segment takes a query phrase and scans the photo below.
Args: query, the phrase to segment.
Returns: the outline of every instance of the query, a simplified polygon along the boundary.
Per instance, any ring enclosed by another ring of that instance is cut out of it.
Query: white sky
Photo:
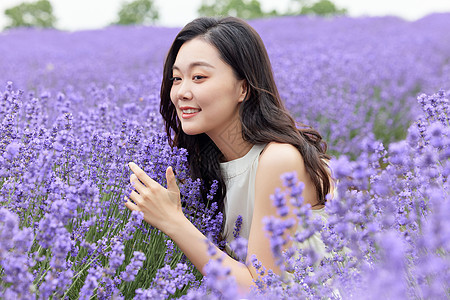
[[[130,2],[133,0],[50,0],[54,9],[54,13],[58,20],[56,24],[58,29],[69,30],[95,29],[104,27],[116,20],[118,12],[123,2]],[[350,16],[375,16],[392,15],[399,16],[408,20],[415,20],[434,12],[450,12],[450,0],[334,0],[333,2],[340,8],[347,8]],[[159,9],[160,16],[159,25],[180,27],[196,17],[198,8],[203,0],[154,0]],[[33,2],[36,0],[0,0],[0,30],[8,23],[3,11],[7,8],[17,5],[23,2]],[[286,10],[290,0],[259,0],[264,10],[269,10],[276,9],[280,11]]]

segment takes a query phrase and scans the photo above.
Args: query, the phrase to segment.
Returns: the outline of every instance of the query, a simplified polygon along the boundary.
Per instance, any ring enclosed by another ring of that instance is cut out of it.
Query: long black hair
[[[214,200],[218,202],[219,211],[223,212],[226,189],[225,182],[220,169],[219,159],[221,155],[220,151],[206,134],[188,135],[183,132],[175,107],[170,99],[172,68],[180,48],[186,42],[195,38],[200,38],[214,46],[220,54],[222,60],[231,66],[237,79],[246,81],[247,89],[247,94],[239,109],[239,115],[242,126],[242,138],[252,144],[263,144],[271,142],[287,143],[296,147],[303,157],[306,170],[315,186],[318,204],[324,204],[326,195],[330,192],[330,179],[324,159],[330,159],[326,153],[326,145],[319,133],[315,130],[302,124],[296,124],[284,106],[275,83],[272,69],[268,55],[262,40],[256,31],[245,22],[237,18],[231,17],[219,18],[202,17],[194,20],[186,25],[176,37],[167,55],[164,66],[160,95],[161,99],[160,112],[165,122],[166,131],[171,145],[187,149],[191,175],[195,178],[201,178],[204,184],[203,199],[206,203],[207,188],[217,179],[218,187]]]

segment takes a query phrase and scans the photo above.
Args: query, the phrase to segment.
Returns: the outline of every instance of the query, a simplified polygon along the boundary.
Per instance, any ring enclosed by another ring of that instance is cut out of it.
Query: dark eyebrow
[[[197,61],[199,62],[193,62],[189,65],[189,69],[192,69],[193,67],[200,66],[211,68],[215,68],[214,66],[206,62],[202,61]],[[172,70],[179,70],[179,68],[175,65],[173,65]]]

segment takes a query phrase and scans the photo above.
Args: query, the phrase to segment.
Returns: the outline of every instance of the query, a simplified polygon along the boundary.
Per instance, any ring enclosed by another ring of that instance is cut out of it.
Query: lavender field
[[[218,242],[222,219],[213,202],[208,208],[199,201],[201,182],[189,178],[186,150],[168,147],[159,110],[159,91],[164,57],[179,28],[138,27],[112,27],[95,31],[64,32],[53,30],[15,29],[0,34],[0,299],[163,299],[172,298],[195,299],[307,299],[441,299],[450,297],[450,208],[448,179],[450,172],[450,14],[435,14],[411,23],[394,17],[330,19],[295,17],[250,21],[266,43],[282,98],[296,120],[317,128],[328,143],[334,177],[338,180],[338,196],[327,202],[326,209],[330,217],[326,224],[313,219],[309,210],[301,204],[301,185],[291,173],[285,176],[286,190],[276,192],[275,199],[285,199],[298,206],[297,216],[304,224],[304,232],[290,238],[300,244],[314,234],[320,234],[329,254],[323,259],[308,249],[292,248],[282,254],[283,233],[289,225],[289,220],[270,218],[265,222],[273,250],[283,268],[293,275],[282,279],[266,269],[251,294],[243,296],[219,261],[210,261],[207,276],[202,277],[168,237],[143,223],[142,215],[126,210],[123,198],[130,191],[128,161],[135,161],[153,178],[165,186],[165,167],[172,165],[177,175],[185,214],[214,243]],[[245,240],[237,239],[235,253],[245,253]],[[210,186],[210,195],[215,194],[215,186]]]

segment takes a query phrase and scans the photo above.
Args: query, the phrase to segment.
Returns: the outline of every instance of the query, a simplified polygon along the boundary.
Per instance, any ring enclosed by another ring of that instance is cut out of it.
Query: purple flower
[[[402,141],[403,142],[394,143],[389,146],[389,152],[390,156],[389,159],[392,164],[397,165],[405,165],[408,163],[409,159],[407,155],[409,152],[408,144],[406,142]]]
[[[16,142],[12,142],[7,146],[3,155],[4,158],[10,160],[12,160],[16,158],[19,154],[21,148],[21,144]]]
[[[247,256],[247,246],[248,242],[245,238],[239,237],[235,238],[230,244],[230,247],[232,250],[236,255],[238,260],[244,263]]]
[[[342,156],[337,159],[332,159],[330,162],[330,168],[332,172],[332,175],[335,180],[340,180],[338,179],[344,178],[351,175],[352,171],[350,162],[346,156]]]
[[[282,220],[272,216],[263,218],[264,227],[270,237],[270,243],[272,252],[277,259],[277,263],[280,264],[282,263],[282,250],[283,246],[287,244],[289,236],[285,236],[285,232],[294,226],[296,222],[295,220],[291,218],[284,220]]]
[[[93,296],[94,290],[98,287],[100,278],[102,277],[102,269],[97,267],[98,268],[92,268],[90,269],[86,278],[83,286],[80,291],[79,295],[79,299],[88,300]]]
[[[258,274],[262,276],[264,275],[266,270],[264,266],[262,266],[262,264],[257,258],[255,254],[252,254],[250,258],[250,262],[252,265],[256,270]]]
[[[428,138],[430,142],[430,143],[433,147],[440,148],[444,146],[445,145],[445,141],[448,140],[445,134],[446,127],[440,122],[433,122],[428,128],[428,134],[429,134]]]
[[[290,173],[286,173],[281,176],[282,182],[283,180],[283,185],[288,188],[293,188],[297,182],[297,176],[296,172],[292,172]]]
[[[278,188],[274,191],[276,192],[270,196],[271,200],[272,200],[273,204],[277,209],[278,214],[282,217],[286,217],[289,212],[289,208],[286,204],[287,202],[285,198],[285,194]],[[289,182],[287,183],[293,185],[293,183]],[[290,180],[294,180],[293,178]]]
[[[209,257],[214,257],[217,253],[217,249],[213,243],[211,243],[207,238],[205,241],[206,245],[207,243],[208,249],[208,253]]]
[[[176,293],[178,289],[181,290],[195,280],[193,274],[188,273],[189,269],[187,265],[182,263],[178,263],[174,269],[171,269],[169,265],[165,265],[163,268],[159,269],[156,273],[154,283],[156,284],[151,289],[159,292],[157,293],[165,298]]]
[[[415,125],[413,125],[408,128],[407,140],[409,144],[411,147],[415,147],[419,141],[421,137],[421,134],[417,126]]]
[[[133,281],[135,277],[138,273],[143,264],[143,261],[146,259],[145,254],[139,251],[135,251],[133,254],[133,257],[130,262],[127,266],[125,270],[120,275],[123,280],[123,281],[128,282]]]
[[[204,270],[206,274],[204,278],[204,283],[206,286],[207,290],[215,296],[221,299],[236,299],[239,293],[238,292],[236,282],[234,277],[230,275],[230,268],[222,265],[221,260],[216,260],[212,259],[205,265]]]
[[[125,248],[123,244],[117,240],[115,240],[111,242],[111,250],[109,253],[109,265],[111,274],[114,274],[115,270],[117,270],[122,264],[125,258],[124,249]]]
[[[175,245],[172,240],[168,239],[166,242],[166,252],[164,260],[164,264],[169,264],[175,253]]]
[[[290,195],[292,198],[290,199],[296,199],[297,204],[296,202],[294,205],[291,200],[291,204],[292,204],[295,206],[301,205],[303,202],[303,197],[301,196],[303,192],[305,185],[303,182],[297,182],[291,189]]]
[[[240,233],[241,228],[243,219],[241,215],[238,215],[237,219],[236,217],[235,226],[233,231],[233,235],[234,239],[238,238]]]
[[[27,256],[33,241],[32,230],[29,228],[19,229],[19,220],[17,215],[4,208],[0,208],[0,267],[2,270],[2,284],[0,284],[0,291],[6,296],[14,298],[32,298],[32,287],[33,279],[32,274],[28,272],[29,268],[33,266],[31,259]]]
[[[133,238],[133,235],[137,228],[142,224],[143,218],[143,213],[138,211],[132,211],[131,216],[128,222],[125,226],[120,235],[123,236],[124,240],[129,240]]]

